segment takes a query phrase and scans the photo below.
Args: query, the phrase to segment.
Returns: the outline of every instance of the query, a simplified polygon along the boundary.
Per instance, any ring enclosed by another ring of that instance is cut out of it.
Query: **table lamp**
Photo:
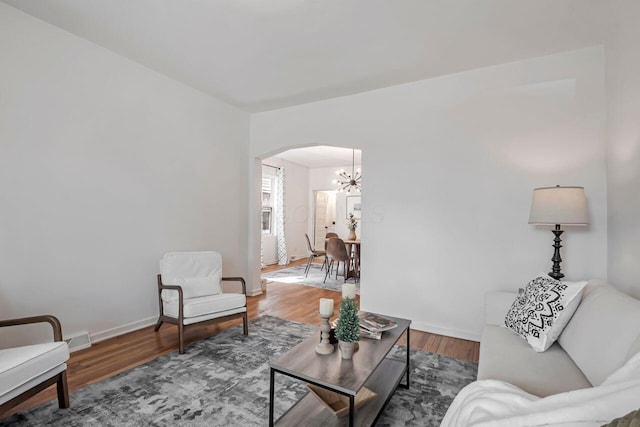
[[[560,255],[561,241],[560,237],[563,232],[560,225],[587,225],[589,224],[586,200],[583,187],[575,187],[571,186],[563,187],[559,186],[552,187],[537,188],[533,190],[533,196],[529,220],[529,224],[542,225],[555,225],[555,229],[551,230],[555,236],[553,247],[554,247],[554,254],[551,260],[553,263],[552,270],[548,275],[555,279],[559,280],[565,276],[561,272],[560,264],[562,260]]]

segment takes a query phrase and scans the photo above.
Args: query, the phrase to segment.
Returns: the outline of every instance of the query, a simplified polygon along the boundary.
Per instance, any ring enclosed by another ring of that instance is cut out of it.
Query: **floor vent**
[[[91,340],[88,331],[82,331],[75,334],[64,339],[64,340],[69,346],[70,353],[71,352],[91,347]]]

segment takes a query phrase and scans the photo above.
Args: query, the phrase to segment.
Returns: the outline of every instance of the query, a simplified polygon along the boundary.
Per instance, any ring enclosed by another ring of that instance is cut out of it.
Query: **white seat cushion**
[[[69,358],[69,350],[66,342],[52,342],[47,343],[4,349],[0,350],[0,396],[5,396],[14,389],[51,370],[56,367],[65,363]]]
[[[556,342],[546,352],[537,353],[519,336],[505,327],[485,325],[481,339],[478,375],[478,379],[488,379],[501,380],[517,386],[527,392],[542,397],[568,391],[591,387],[590,383],[564,350]]]
[[[201,316],[186,318],[183,320],[183,324],[186,325],[194,324],[214,319],[218,319],[224,317],[236,314],[240,314],[247,311],[246,307],[240,307],[233,309],[229,310],[212,314],[209,314]]]
[[[188,299],[184,300],[184,309],[183,313],[185,318],[197,317],[220,312],[222,312],[246,306],[246,298],[244,294],[230,293],[223,293],[221,294]],[[163,301],[164,315],[171,317],[178,318],[178,301],[169,302]]]
[[[618,291],[610,285],[591,281],[588,286],[581,303],[571,320],[559,338],[559,343],[594,386],[600,385],[608,376],[623,365],[637,349],[637,340],[640,335],[640,301]]]

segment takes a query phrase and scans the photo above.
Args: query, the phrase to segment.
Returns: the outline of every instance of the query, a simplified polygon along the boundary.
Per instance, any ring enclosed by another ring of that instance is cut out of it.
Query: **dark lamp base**
[[[549,272],[548,275],[554,279],[557,280],[561,280],[565,275],[561,273]]]
[[[553,263],[552,270],[549,274],[549,276],[557,280],[559,280],[565,276],[561,271],[560,263],[563,262],[560,255],[561,241],[561,236],[564,231],[560,229],[560,224],[556,224],[555,229],[551,231],[555,235],[554,242],[554,254],[551,260]]]

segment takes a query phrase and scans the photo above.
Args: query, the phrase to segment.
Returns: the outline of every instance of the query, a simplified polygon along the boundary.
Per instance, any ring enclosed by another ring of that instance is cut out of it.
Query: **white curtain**
[[[262,269],[263,269],[267,266],[264,263],[264,251],[262,241],[262,235],[261,237],[261,250],[260,267]],[[260,222],[260,227],[262,226],[262,222]]]
[[[276,173],[276,198],[275,221],[277,248],[278,265],[285,265],[289,264],[286,245],[284,221],[284,170],[281,166]]]

